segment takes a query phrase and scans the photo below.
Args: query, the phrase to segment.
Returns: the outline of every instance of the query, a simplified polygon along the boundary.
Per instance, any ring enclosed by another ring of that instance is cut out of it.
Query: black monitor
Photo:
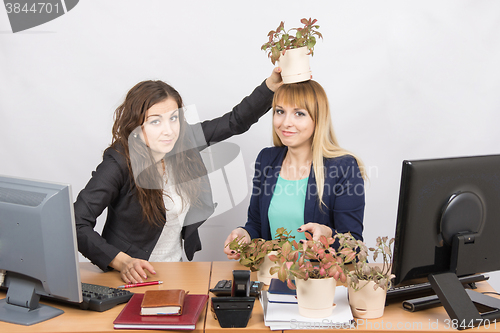
[[[29,325],[49,319],[64,312],[59,309],[38,303],[40,296],[47,296],[71,302],[82,302],[82,296],[72,198],[70,185],[66,185],[4,176],[0,176],[0,271],[6,271],[3,286],[8,288],[6,298],[0,300],[0,320],[18,324]]]
[[[396,276],[394,282],[395,286],[417,278],[427,278],[451,318],[462,325],[459,329],[479,325],[486,320],[499,318],[499,300],[463,288],[457,277],[478,273],[500,270],[500,155],[404,161],[402,170],[394,252],[393,272]],[[488,306],[481,308],[489,310],[481,313],[478,309],[481,303]]]

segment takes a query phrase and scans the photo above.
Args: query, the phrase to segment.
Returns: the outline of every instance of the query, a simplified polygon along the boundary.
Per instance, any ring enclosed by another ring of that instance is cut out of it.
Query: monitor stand
[[[494,298],[472,290],[466,289],[464,287],[457,277],[457,272],[462,271],[460,266],[469,261],[459,259],[472,259],[467,257],[468,253],[467,246],[474,246],[474,233],[464,233],[455,235],[453,239],[451,262],[451,268],[450,272],[438,273],[429,275],[429,281],[434,291],[438,296],[441,303],[446,310],[452,321],[450,324],[454,328],[461,330],[476,327],[483,325],[488,326],[500,318],[500,299]]]
[[[500,318],[500,300],[463,287],[455,273],[449,272],[438,274],[430,274],[429,281],[433,289],[438,296],[441,303],[446,310],[452,321],[450,324],[454,328],[461,330],[476,327],[483,325],[488,326]]]
[[[10,278],[6,299],[0,299],[0,321],[23,325],[32,325],[52,318],[64,313],[64,311],[47,305],[39,304],[40,296],[35,293],[35,284],[30,281],[24,280],[21,278]]]

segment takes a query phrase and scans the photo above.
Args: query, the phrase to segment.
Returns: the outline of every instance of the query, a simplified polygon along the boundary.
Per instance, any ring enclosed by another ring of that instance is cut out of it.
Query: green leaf
[[[308,276],[306,271],[298,270],[293,272],[294,276],[295,276],[300,279],[307,280],[307,278]]]
[[[279,279],[284,282],[287,277],[286,264],[284,264],[280,266],[278,272],[278,279]]]
[[[276,255],[272,254],[268,255],[270,261],[274,262],[278,261],[278,257]]]
[[[271,53],[272,53],[271,59],[273,62],[274,65],[274,62],[278,60],[280,56],[280,54],[279,50],[275,47],[271,49]]]
[[[247,267],[252,263],[252,259],[246,258],[248,259],[244,259],[240,260],[240,264],[246,267]]]
[[[282,255],[286,257],[290,253],[292,249],[291,244],[287,242],[287,243],[284,244],[281,251],[282,253]]]
[[[346,262],[350,262],[354,260],[356,256],[356,253],[355,252],[351,252],[348,256],[346,256],[345,260]]]
[[[287,279],[287,284],[288,288],[292,290],[296,290],[296,287],[294,283],[289,279]]]
[[[326,248],[330,247],[329,246],[329,244],[326,237],[323,235],[320,236],[320,241],[322,245]]]
[[[281,22],[277,29],[277,32],[279,32],[283,30],[284,30],[284,21],[281,21]]]

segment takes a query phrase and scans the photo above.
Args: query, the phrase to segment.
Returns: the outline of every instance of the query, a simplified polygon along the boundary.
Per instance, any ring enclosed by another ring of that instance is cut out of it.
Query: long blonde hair
[[[351,155],[356,159],[362,178],[366,180],[367,176],[363,162],[355,155],[339,146],[338,142],[335,135],[331,119],[328,99],[322,86],[314,80],[309,80],[304,82],[288,84],[284,84],[275,92],[272,105],[274,113],[276,110],[276,105],[288,105],[307,110],[315,125],[312,142],[313,164],[313,169],[315,174],[318,196],[321,204],[324,204],[323,199],[325,176],[323,158],[333,158],[347,155]],[[284,146],[275,130],[273,128],[273,142],[275,146]]]

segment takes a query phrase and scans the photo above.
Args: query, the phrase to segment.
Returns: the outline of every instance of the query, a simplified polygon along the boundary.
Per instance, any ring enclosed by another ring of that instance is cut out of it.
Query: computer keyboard
[[[132,297],[133,293],[127,290],[120,289],[98,285],[90,284],[86,283],[82,283],[82,290],[83,302],[78,304],[80,308],[86,310],[91,310],[101,312],[108,310],[119,304],[127,302]]]
[[[387,293],[386,300],[389,301],[402,298],[403,297],[411,297],[415,298],[415,295],[424,296],[431,295],[435,294],[429,282],[422,282],[424,283],[419,283],[402,286],[388,288]],[[483,274],[474,275],[459,277],[459,280],[463,285],[488,280],[490,276]]]

